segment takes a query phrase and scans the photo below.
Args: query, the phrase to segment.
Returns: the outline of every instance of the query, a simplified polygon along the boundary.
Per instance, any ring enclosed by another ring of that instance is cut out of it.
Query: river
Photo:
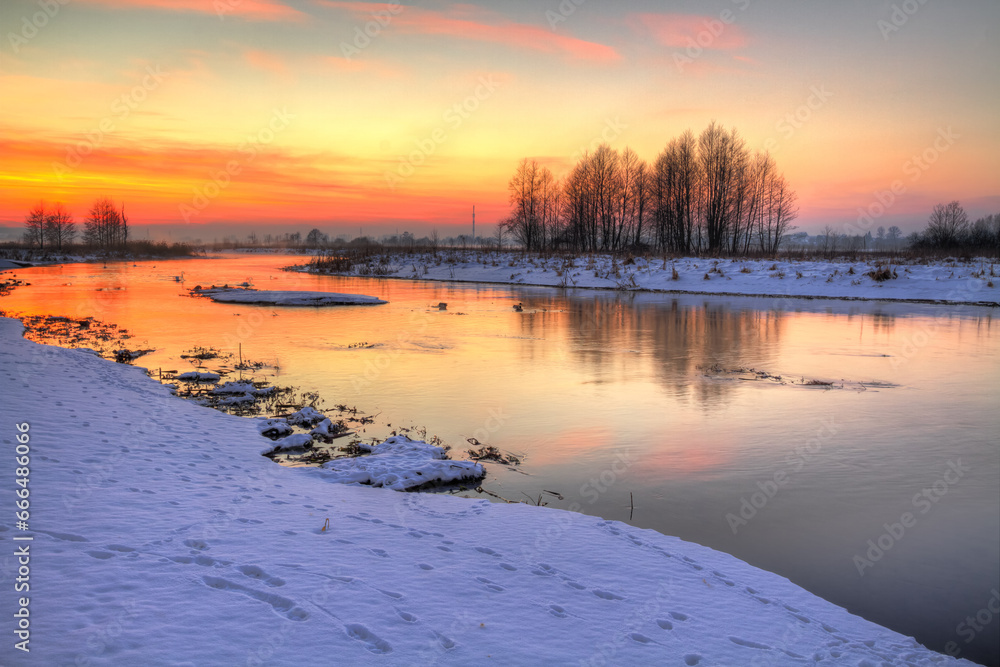
[[[508,499],[538,502],[618,520],[712,547],[789,578],[817,595],[937,649],[991,665],[999,664],[1000,614],[995,613],[1000,577],[1000,334],[991,308],[826,300],[768,299],[515,287],[315,276],[281,271],[301,257],[242,255],[211,259],[53,266],[15,272],[32,284],[0,299],[6,312],[95,317],[131,330],[134,346],[157,349],[136,363],[154,369],[191,370],[179,354],[196,346],[221,348],[278,367],[261,371],[275,382],[321,393],[328,407],[341,402],[380,418],[363,436],[376,437],[401,426],[425,427],[463,455],[470,437],[523,457],[521,466],[490,465],[484,488]],[[386,299],[385,306],[287,309],[219,304],[186,295],[193,286],[247,281],[259,288],[354,292]]]

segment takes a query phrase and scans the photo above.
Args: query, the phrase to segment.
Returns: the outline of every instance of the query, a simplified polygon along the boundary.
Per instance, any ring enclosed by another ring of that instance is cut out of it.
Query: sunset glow
[[[699,133],[712,120],[739,129],[752,149],[770,150],[800,199],[799,228],[815,233],[825,225],[849,226],[897,183],[904,189],[880,216],[880,224],[898,224],[907,232],[923,227],[935,203],[959,199],[973,218],[1000,210],[1000,126],[996,121],[1000,90],[999,5],[989,0],[920,5],[911,13],[885,3],[841,7],[725,0],[713,3],[632,1],[620,3],[497,2],[409,4],[320,0],[79,0],[45,3],[15,0],[0,7],[4,41],[0,62],[3,114],[0,124],[0,234],[13,239],[28,209],[40,200],[65,203],[79,221],[97,196],[125,202],[136,226],[153,237],[203,238],[255,229],[303,231],[315,226],[332,235],[394,232],[466,234],[473,204],[485,231],[507,212],[507,182],[521,157],[533,157],[563,176],[582,152],[604,141],[653,161],[669,140],[689,128]]]

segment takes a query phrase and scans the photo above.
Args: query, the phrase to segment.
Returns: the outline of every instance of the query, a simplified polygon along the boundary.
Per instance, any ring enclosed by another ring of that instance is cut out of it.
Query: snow
[[[267,443],[261,451],[262,454],[308,448],[312,446],[313,438],[311,434],[298,433],[283,437],[276,441]]]
[[[306,406],[286,418],[289,424],[312,427],[326,419],[326,416],[312,407]]]
[[[43,665],[355,665],[602,664],[723,665],[971,665],[927,650],[909,639],[850,614],[785,580],[720,552],[646,530],[567,511],[337,483],[340,470],[282,467],[256,453],[272,443],[257,432],[267,422],[224,414],[178,398],[137,368],[24,340],[19,322],[0,318],[0,419],[8,483],[0,485],[0,506],[14,508],[14,424],[30,423],[30,531],[16,530],[13,510],[0,514],[0,535],[34,540],[8,543],[0,558],[6,592],[0,598],[0,663]],[[19,566],[13,544],[30,548],[30,608],[30,655],[14,649],[17,600],[11,584]],[[368,459],[430,454],[427,444],[395,439]]]
[[[315,437],[331,438],[341,432],[340,426],[334,424],[331,419],[327,418],[320,422],[310,433]]]
[[[217,395],[233,395],[237,394],[250,395],[251,397],[260,396],[267,396],[276,392],[276,387],[271,387],[257,388],[251,382],[241,381],[231,381],[220,385],[212,389],[211,393]]]
[[[194,290],[194,294],[205,296],[217,302],[256,305],[287,306],[331,306],[354,305],[376,305],[388,303],[375,297],[361,295],[324,292],[294,291],[272,291],[237,288],[208,288],[210,289]]]
[[[331,472],[327,480],[348,484],[363,484],[403,491],[428,485],[449,483],[482,478],[486,472],[480,464],[467,461],[446,460],[446,450],[422,441],[414,441],[402,436],[395,436],[378,445],[359,444],[359,448],[371,452],[368,456],[332,460],[321,466]]]
[[[917,301],[1000,305],[1000,269],[985,258],[966,263],[951,260],[928,263],[892,264],[897,278],[879,282],[869,276],[880,260],[858,261],[751,260],[694,258],[664,259],[633,258],[627,265],[625,259],[602,255],[586,255],[574,258],[553,257],[545,258],[517,253],[445,252],[371,258],[364,264],[355,264],[347,275],[357,275],[428,280],[580,288],[614,289],[628,291],[658,291],[722,295]],[[299,266],[295,270],[306,272],[309,266]]]
[[[273,438],[283,437],[292,434],[293,430],[283,418],[277,419],[262,419],[258,421],[258,430],[262,436]]]
[[[175,379],[183,381],[211,383],[218,382],[222,377],[217,373],[192,371],[190,372],[186,372],[175,376]]]

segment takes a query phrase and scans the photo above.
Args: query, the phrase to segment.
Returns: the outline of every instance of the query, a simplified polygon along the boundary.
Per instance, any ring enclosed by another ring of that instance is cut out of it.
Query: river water
[[[94,317],[130,329],[134,346],[157,349],[136,363],[151,368],[191,370],[179,354],[196,346],[212,346],[276,365],[274,382],[321,393],[328,406],[343,402],[380,419],[364,436],[378,436],[400,426],[424,426],[462,454],[470,437],[524,457],[520,467],[489,465],[485,488],[505,498],[537,501],[625,522],[713,547],[782,576],[859,615],[915,638],[929,647],[995,666],[999,662],[1000,615],[995,613],[1000,579],[1000,331],[993,308],[865,302],[690,296],[311,276],[279,270],[302,258],[248,255],[215,259],[55,266],[15,272],[32,284],[0,299],[0,308],[13,312]],[[284,309],[220,304],[187,296],[186,287],[247,281],[262,289],[299,289],[367,294],[390,302],[378,307]]]

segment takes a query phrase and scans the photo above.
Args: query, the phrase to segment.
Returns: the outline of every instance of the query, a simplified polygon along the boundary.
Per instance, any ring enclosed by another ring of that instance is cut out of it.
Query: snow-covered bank
[[[912,301],[996,305],[1000,304],[1000,267],[985,259],[972,262],[941,261],[924,264],[889,265],[880,261],[789,261],[687,258],[671,260],[636,258],[630,260],[603,255],[547,258],[513,253],[499,254],[453,251],[431,254],[374,256],[361,263],[353,264],[349,272],[332,274],[541,286],[658,291],[729,295]]]
[[[19,322],[0,318],[0,372],[5,472],[0,502],[11,510],[0,521],[0,532],[6,539],[34,535],[32,542],[9,542],[0,559],[6,591],[0,598],[3,626],[0,663],[19,665],[80,664],[316,665],[343,664],[496,664],[827,665],[967,665],[922,648],[909,639],[851,615],[775,575],[755,569],[731,556],[656,533],[567,511],[333,484],[330,471],[314,468],[286,469],[257,454],[266,443],[255,420],[232,417],[179,399],[135,368],[111,363],[84,352],[47,347],[21,339]],[[14,526],[16,427],[30,423],[30,529],[23,533]],[[30,654],[15,650],[14,616],[19,596],[30,597]],[[30,591],[13,593],[18,565],[13,545],[30,549]]]

